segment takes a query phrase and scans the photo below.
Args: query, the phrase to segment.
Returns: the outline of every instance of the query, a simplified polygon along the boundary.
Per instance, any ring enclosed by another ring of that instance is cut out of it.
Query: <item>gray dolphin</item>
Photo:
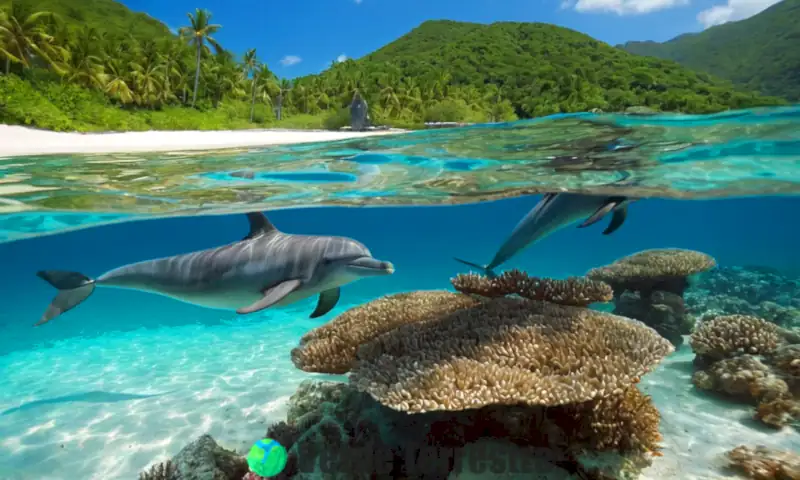
[[[392,274],[394,270],[392,263],[376,260],[364,245],[347,237],[295,235],[281,232],[271,224],[263,213],[247,213],[250,226],[249,234],[239,241],[216,248],[135,263],[116,268],[94,279],[77,272],[57,271],[40,271],[36,274],[60,291],[36,325],[41,325],[78,305],[91,295],[96,286],[132,289],[168,296],[188,303],[217,309],[234,310],[240,314],[252,313],[276,305],[286,305],[319,293],[319,299],[311,318],[316,318],[330,311],[338,302],[342,285],[367,277]]]
[[[552,233],[583,218],[588,217],[578,228],[582,228],[596,223],[609,213],[613,212],[611,221],[602,234],[606,235],[611,234],[623,224],[626,218],[628,204],[636,200],[629,197],[617,196],[601,196],[566,193],[547,193],[537,204],[518,224],[497,252],[490,263],[483,266],[457,258],[455,260],[480,270],[489,277],[496,277],[493,269],[505,262],[530,245]]]

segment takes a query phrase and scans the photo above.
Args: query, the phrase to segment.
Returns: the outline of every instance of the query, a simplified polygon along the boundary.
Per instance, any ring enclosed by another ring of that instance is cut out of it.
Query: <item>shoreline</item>
[[[398,129],[362,132],[278,129],[162,131],[158,130],[127,132],[101,132],[97,133],[57,132],[13,125],[0,125],[0,158],[60,154],[148,153],[178,151],[193,151],[263,147],[342,140],[403,133],[408,131]]]

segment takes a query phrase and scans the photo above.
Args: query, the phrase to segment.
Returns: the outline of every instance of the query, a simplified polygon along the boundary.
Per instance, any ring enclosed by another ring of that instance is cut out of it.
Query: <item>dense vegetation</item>
[[[793,101],[800,101],[800,0],[785,0],[748,19],[716,26],[697,34],[682,35],[664,43],[650,42],[629,42],[621,46],[628,52],[673,60],[693,69],[705,71],[730,80],[741,87],[783,97]]]
[[[191,13],[177,36],[151,17],[134,13],[112,0],[1,0],[6,6],[0,16],[0,121],[63,130],[219,129],[277,125],[289,127],[338,128],[348,123],[347,106],[357,90],[368,99],[373,123],[415,127],[425,121],[474,121],[503,120],[591,109],[620,110],[632,105],[672,111],[707,112],[780,102],[776,99],[734,90],[730,85],[703,74],[697,74],[672,62],[635,56],[573,31],[545,24],[502,23],[483,25],[444,21],[428,22],[365,58],[332,64],[324,73],[294,80],[278,79],[251,49],[238,60],[213,38],[222,26],[213,23],[212,15],[201,8]]]

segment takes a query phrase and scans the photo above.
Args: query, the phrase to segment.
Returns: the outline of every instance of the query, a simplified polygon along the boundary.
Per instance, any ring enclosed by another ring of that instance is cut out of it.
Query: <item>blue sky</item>
[[[255,47],[260,58],[279,76],[290,78],[320,71],[340,56],[358,58],[401,36],[425,20],[444,19],[489,23],[496,21],[531,21],[551,23],[578,30],[613,45],[630,40],[667,40],[682,33],[699,31],[708,26],[751,16],[778,0],[402,0],[289,0],[284,2],[260,0],[121,0],[131,9],[145,12],[174,28],[188,24],[186,13],[199,7],[208,9],[213,15],[212,21],[223,26],[216,38],[228,49],[238,54]]]

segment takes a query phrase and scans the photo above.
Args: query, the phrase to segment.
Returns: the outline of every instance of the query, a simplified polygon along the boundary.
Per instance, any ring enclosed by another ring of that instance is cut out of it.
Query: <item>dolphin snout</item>
[[[395,270],[394,265],[390,262],[382,261],[369,257],[363,257],[352,261],[348,265],[349,267],[354,269],[361,274],[368,275],[374,275],[393,274]]]

